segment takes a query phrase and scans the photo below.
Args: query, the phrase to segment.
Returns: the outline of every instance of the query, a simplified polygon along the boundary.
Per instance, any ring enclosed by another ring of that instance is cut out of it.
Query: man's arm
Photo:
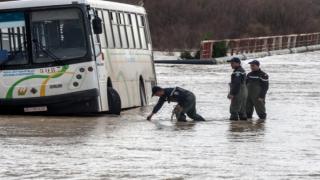
[[[240,72],[235,72],[231,86],[231,90],[230,95],[235,96],[239,93],[241,85],[241,76]]]
[[[252,72],[248,73],[245,79],[246,79],[246,85],[248,85],[249,81],[249,77],[251,76]]]
[[[158,102],[153,109],[152,113],[154,114],[159,113],[157,112],[161,109],[165,102],[164,98],[160,98]]]
[[[258,96],[262,99],[265,99],[266,97],[266,95],[269,89],[269,76],[266,74],[265,74],[260,77],[261,85],[261,89],[260,96]]]
[[[148,119],[150,121],[152,118],[154,114],[155,114],[161,109],[165,102],[165,99],[164,98],[160,98],[158,102],[155,107],[154,106],[152,113],[147,117],[147,121]]]

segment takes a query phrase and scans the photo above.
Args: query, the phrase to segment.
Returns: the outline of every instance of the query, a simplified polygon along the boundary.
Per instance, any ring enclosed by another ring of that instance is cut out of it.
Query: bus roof
[[[50,6],[66,5],[71,4],[77,3],[81,4],[85,4],[89,5],[93,7],[107,9],[113,10],[126,11],[138,13],[145,14],[145,10],[143,7],[121,3],[107,1],[99,0],[19,0],[17,1],[12,1],[0,2],[0,10],[18,9],[23,8],[41,7]]]

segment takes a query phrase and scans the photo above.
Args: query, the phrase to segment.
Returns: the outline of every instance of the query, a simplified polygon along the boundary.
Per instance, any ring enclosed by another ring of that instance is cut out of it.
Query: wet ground
[[[262,59],[263,69],[269,73],[271,81],[270,92],[267,99],[269,118],[265,123],[255,120],[248,122],[228,122],[228,105],[227,94],[230,70],[228,65],[208,66],[184,66],[160,65],[156,67],[160,85],[169,86],[180,86],[194,91],[198,98],[198,110],[209,122],[195,124],[191,123],[177,124],[169,122],[172,105],[167,105],[155,118],[153,124],[144,120],[151,107],[127,111],[120,117],[103,116],[91,117],[44,117],[0,116],[0,179],[143,179],[320,179],[320,52],[270,57]]]

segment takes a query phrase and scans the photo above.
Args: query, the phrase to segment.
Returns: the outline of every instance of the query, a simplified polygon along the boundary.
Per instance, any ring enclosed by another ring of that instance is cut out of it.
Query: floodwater
[[[113,117],[108,115],[91,117],[46,117],[0,116],[0,179],[143,179],[284,179],[320,179],[320,52],[309,53],[269,57],[261,59],[265,71],[269,73],[271,81],[270,90],[267,100],[267,104],[269,119],[263,123],[256,119],[249,122],[229,122],[228,105],[227,95],[230,70],[229,65],[205,66],[157,65],[159,84],[165,86],[180,86],[194,91],[198,98],[198,110],[209,122],[195,124],[191,123],[178,124],[170,122],[172,104],[166,105],[163,109],[155,118],[153,123],[144,120],[152,106],[124,112],[121,117]]]

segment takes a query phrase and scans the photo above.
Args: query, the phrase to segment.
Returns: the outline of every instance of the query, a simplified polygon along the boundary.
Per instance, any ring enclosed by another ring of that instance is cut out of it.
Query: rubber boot
[[[261,121],[262,120],[266,120],[267,116],[266,114],[258,114],[258,115]]]
[[[235,114],[231,114],[230,119],[232,121],[238,121],[239,120],[239,116]]]
[[[239,117],[241,121],[247,121],[248,119],[246,115],[242,114],[240,114]]]

